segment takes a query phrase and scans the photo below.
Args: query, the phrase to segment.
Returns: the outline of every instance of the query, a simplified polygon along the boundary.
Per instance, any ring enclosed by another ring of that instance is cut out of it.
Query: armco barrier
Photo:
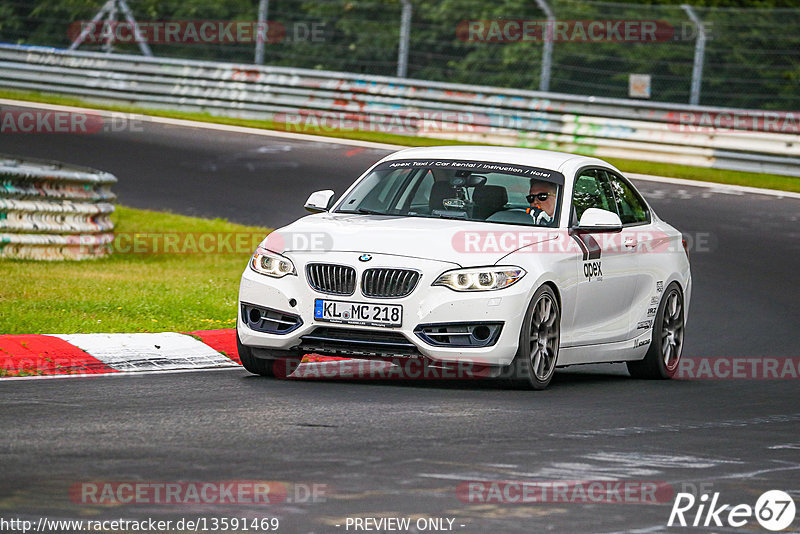
[[[113,226],[109,216],[115,210],[112,201],[116,198],[109,188],[117,180],[113,175],[89,169],[68,166],[53,162],[27,159],[23,160],[0,154],[0,257],[27,259],[85,259],[109,254],[114,237]]]
[[[150,108],[166,108],[286,122],[292,131],[313,132],[316,118],[342,127],[368,124],[377,131],[396,131],[395,124],[402,122],[401,134],[567,151],[591,155],[800,176],[800,114],[742,110],[536,92],[325,71],[74,51],[14,45],[0,45],[0,87],[60,93],[101,101],[123,102]],[[722,127],[704,127],[720,119]],[[738,130],[726,127],[735,120]]]

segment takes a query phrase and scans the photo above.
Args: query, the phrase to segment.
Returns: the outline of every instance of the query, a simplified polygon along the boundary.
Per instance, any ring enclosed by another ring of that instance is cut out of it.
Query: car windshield
[[[564,178],[562,174],[546,169],[505,163],[456,160],[426,160],[389,161],[378,165],[340,202],[335,212],[433,218],[444,218],[537,226],[556,226]]]

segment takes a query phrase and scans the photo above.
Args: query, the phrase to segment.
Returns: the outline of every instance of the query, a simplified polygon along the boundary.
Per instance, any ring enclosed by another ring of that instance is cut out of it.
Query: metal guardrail
[[[7,258],[60,260],[65,259],[84,259],[109,255],[114,238],[112,221],[109,216],[115,210],[112,202],[116,197],[109,189],[117,180],[113,175],[85,168],[66,166],[55,162],[27,159],[23,160],[0,154],[0,257]]]
[[[0,44],[0,87],[52,92],[151,108],[165,108],[276,121],[289,131],[320,132],[319,123],[359,126],[407,135],[567,151],[602,157],[623,158],[795,176],[800,176],[800,128],[797,115],[617,99],[516,90],[314,70],[96,53]],[[749,123],[749,129],[703,126],[724,117]],[[788,125],[788,133],[774,125]]]

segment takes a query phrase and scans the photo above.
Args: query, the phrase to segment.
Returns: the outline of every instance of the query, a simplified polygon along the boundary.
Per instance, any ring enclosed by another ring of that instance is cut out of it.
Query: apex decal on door
[[[599,261],[590,262],[584,263],[583,270],[585,278],[590,281],[594,279],[598,281],[602,280],[602,275],[603,277],[601,262]]]

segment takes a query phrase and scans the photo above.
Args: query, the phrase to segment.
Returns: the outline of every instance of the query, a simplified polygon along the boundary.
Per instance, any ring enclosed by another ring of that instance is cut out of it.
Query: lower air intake
[[[267,308],[264,308],[242,303],[242,318],[249,328],[255,331],[273,334],[287,334],[299,328],[303,323],[299,316]]]
[[[428,345],[443,347],[487,347],[495,344],[501,332],[503,323],[448,323],[419,325],[413,332]]]

